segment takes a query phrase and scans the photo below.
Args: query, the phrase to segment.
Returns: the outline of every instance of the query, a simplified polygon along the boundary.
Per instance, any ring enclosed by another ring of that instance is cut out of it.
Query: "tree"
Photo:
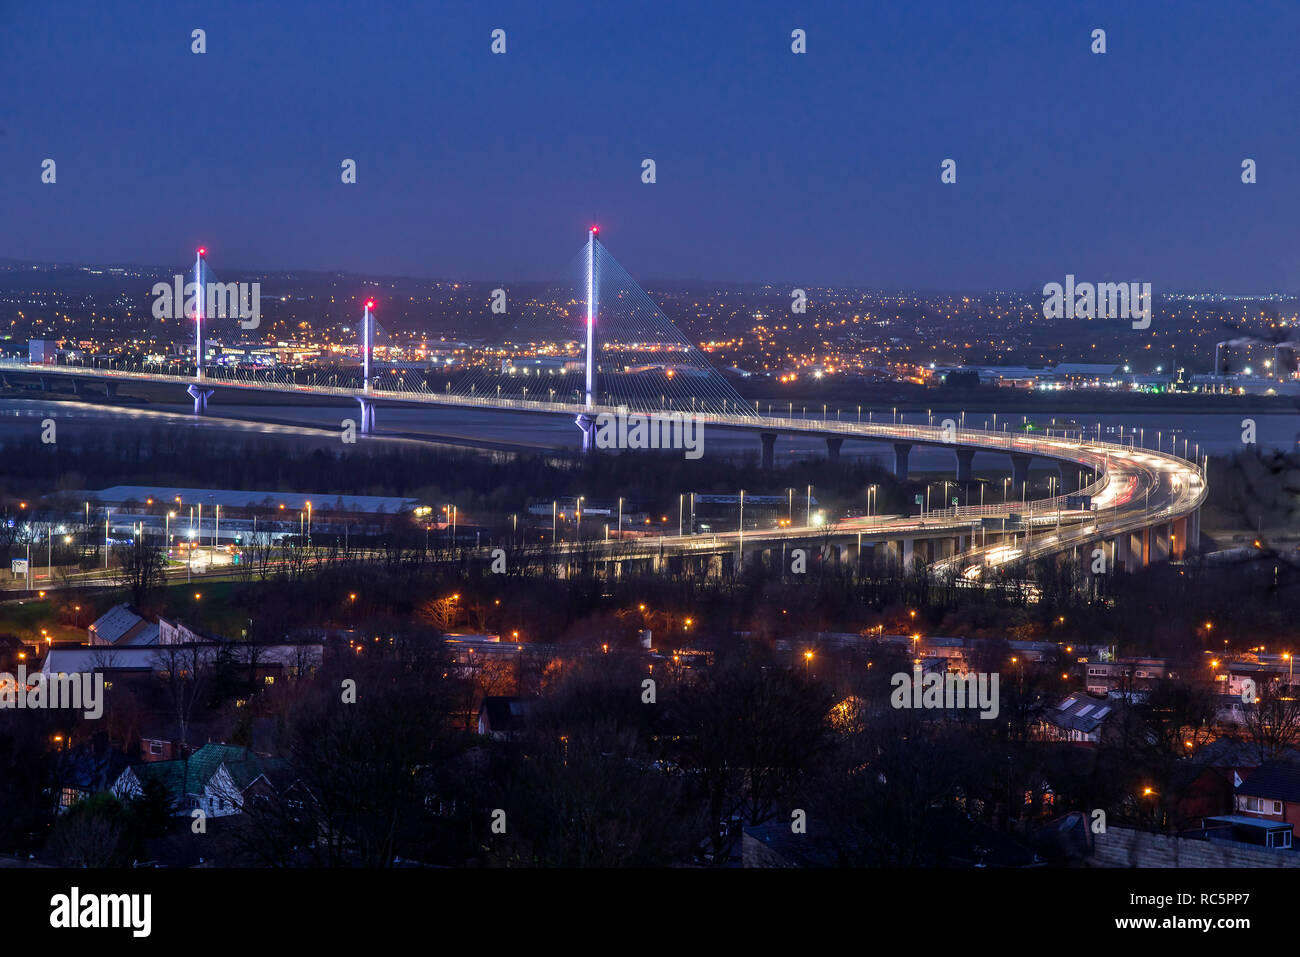
[[[1248,738],[1256,749],[1261,761],[1269,760],[1300,741],[1300,700],[1295,697],[1294,690],[1278,681],[1263,681],[1257,689],[1256,700],[1243,706],[1244,722]]]
[[[141,837],[155,837],[164,834],[171,822],[173,813],[176,809],[174,800],[165,782],[160,778],[146,775],[141,785],[141,792],[131,799],[128,806],[132,819]]]
[[[113,795],[105,793],[92,796],[74,804],[57,821],[51,841],[51,850],[63,865],[71,867],[92,868],[122,867],[130,862],[135,846],[136,834],[126,807]]]
[[[182,747],[187,747],[189,730],[194,709],[205,696],[216,669],[215,654],[209,649],[194,644],[184,645],[160,645],[153,657],[154,668],[159,673],[171,703],[173,714],[176,720],[177,732]]]
[[[743,825],[764,823],[775,815],[779,802],[791,797],[832,744],[832,733],[828,717],[833,699],[824,688],[784,669],[766,667],[752,657],[722,662],[683,700],[684,728],[683,764],[704,790],[709,809],[709,839],[713,863],[723,865],[734,851]]]
[[[165,560],[161,549],[138,539],[128,544],[114,546],[115,578],[118,585],[128,591],[131,603],[142,608],[150,596],[165,583]]]

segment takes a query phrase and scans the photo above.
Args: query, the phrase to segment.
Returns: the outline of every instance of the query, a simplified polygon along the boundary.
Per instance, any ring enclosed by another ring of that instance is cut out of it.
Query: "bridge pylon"
[[[360,432],[364,434],[372,434],[375,430],[375,404],[374,400],[366,397],[355,397],[360,407]]]
[[[194,399],[194,415],[199,416],[206,414],[209,400],[215,391],[195,384],[193,384],[187,387],[187,393]]]
[[[195,373],[195,379],[200,380],[204,379],[203,362],[203,339],[202,328],[205,298],[205,291],[202,277],[204,260],[206,253],[205,247],[199,247],[196,253],[195,272],[195,284],[196,288],[195,303],[196,336]],[[196,414],[202,414],[198,407],[198,399],[196,395]],[[206,410],[206,398],[203,405]]]

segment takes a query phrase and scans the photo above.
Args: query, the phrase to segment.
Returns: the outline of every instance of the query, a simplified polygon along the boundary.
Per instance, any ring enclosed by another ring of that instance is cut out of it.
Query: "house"
[[[57,797],[57,811],[62,814],[75,803],[103,791],[108,790],[127,766],[127,758],[123,753],[110,745],[107,734],[95,734],[93,739],[58,754],[56,765]]]
[[[741,840],[741,866],[747,868],[774,868],[829,867],[836,865],[835,848],[825,837],[823,828],[813,825],[810,832],[793,833],[789,822],[778,821],[773,823],[744,826]]]
[[[1114,691],[1149,688],[1154,682],[1170,675],[1168,659],[1156,658],[1118,658],[1111,661],[1089,661],[1086,665],[1086,690],[1089,694],[1104,695]]]
[[[478,714],[477,730],[480,735],[486,735],[499,740],[518,734],[522,728],[534,704],[534,700],[515,696],[485,696]]]
[[[1173,798],[1167,806],[1175,822],[1190,822],[1209,816],[1228,813],[1234,807],[1234,791],[1261,762],[1257,748],[1248,742],[1224,736],[1205,744],[1174,768],[1167,787]]]
[[[1106,700],[1099,700],[1086,695],[1075,694],[1068,697],[1056,705],[1043,710],[1039,715],[1033,730],[1034,737],[1043,740],[1063,741],[1095,744],[1100,741],[1103,725],[1115,712],[1114,705]]]
[[[1247,717],[1247,706],[1242,700],[1240,694],[1235,695],[1227,694],[1215,694],[1215,720],[1221,726],[1245,726]]]
[[[1227,667],[1216,675],[1216,680],[1221,687],[1226,685],[1226,694],[1235,698],[1239,701],[1243,700],[1243,693],[1249,688],[1253,688],[1256,694],[1262,694],[1265,686],[1270,684],[1285,683],[1290,684],[1292,677],[1289,663],[1276,662],[1262,663],[1258,661],[1241,660],[1229,663]]]
[[[171,621],[167,619],[160,618],[157,626],[158,632],[157,644],[165,645],[220,644],[230,641],[222,636],[202,630],[187,624],[180,620]]]
[[[1232,808],[1232,781],[1230,775],[1226,776],[1221,768],[1207,767],[1195,758],[1176,763],[1170,772],[1165,791],[1160,800],[1174,827],[1182,828],[1208,816],[1226,813]]]
[[[126,769],[112,786],[113,793],[125,801],[142,793],[145,782],[152,779],[162,781],[171,797],[173,815],[186,816],[199,809],[210,817],[220,817],[241,813],[247,798],[261,789],[276,791],[284,786],[287,763],[280,759],[266,758],[242,747],[209,743],[185,758],[136,764]]]
[[[1275,760],[1266,762],[1247,774],[1234,795],[1235,813],[1243,817],[1260,819],[1271,822],[1295,825],[1300,823],[1300,766],[1287,760]]]
[[[1234,844],[1242,844],[1274,850],[1290,851],[1293,847],[1293,824],[1276,821],[1265,821],[1249,815],[1220,815],[1205,818],[1202,824],[1202,833],[1205,840]]]
[[[128,646],[157,644],[159,626],[146,620],[133,606],[123,603],[112,608],[88,627],[88,643],[93,646]]]
[[[169,736],[165,736],[160,732],[153,732],[148,734],[141,734],[139,741],[139,761],[144,762],[155,762],[171,760],[176,757],[179,750],[178,746]]]
[[[48,649],[40,671],[47,674],[102,673],[110,680],[115,677],[162,675],[175,666],[181,669],[213,664],[224,651],[229,651],[237,663],[254,666],[259,679],[269,686],[281,674],[293,677],[314,671],[321,663],[323,650],[320,644],[265,644],[223,641],[176,644],[162,642],[149,645],[92,646],[57,644]]]

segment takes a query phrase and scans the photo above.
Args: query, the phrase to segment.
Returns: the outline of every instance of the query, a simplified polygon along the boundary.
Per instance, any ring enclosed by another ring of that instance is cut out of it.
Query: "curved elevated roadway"
[[[1067,495],[1015,504],[947,508],[919,517],[894,516],[802,527],[583,544],[581,548],[606,548],[621,555],[704,552],[734,545],[741,550],[783,541],[854,537],[861,543],[950,537],[961,546],[935,559],[935,568],[977,578],[983,569],[1067,551],[1101,547],[1113,566],[1132,567],[1194,551],[1199,537],[1198,514],[1206,495],[1204,467],[1170,452],[1049,433],[1043,435],[883,423],[700,413],[695,417],[708,428],[761,433],[766,454],[778,434],[810,434],[825,438],[832,458],[845,440],[893,443],[905,473],[906,450],[915,445],[953,448],[960,478],[964,463],[968,479],[971,453],[1006,453],[1018,475],[1025,475],[1031,458],[1048,459],[1087,470],[1095,480],[1074,494],[1091,496],[1092,510],[1070,509]],[[190,392],[218,389],[328,396],[360,402],[363,421],[385,402],[569,417],[626,411],[616,407],[517,399],[467,397],[413,390],[361,389],[318,383],[287,382],[266,373],[214,368],[201,379],[148,368],[112,369],[30,364],[21,360],[0,360],[3,377],[68,377],[76,383],[108,384],[135,381],[191,387]],[[982,519],[1006,522],[1017,515],[1019,521],[990,535]],[[207,405],[195,396],[196,413]]]

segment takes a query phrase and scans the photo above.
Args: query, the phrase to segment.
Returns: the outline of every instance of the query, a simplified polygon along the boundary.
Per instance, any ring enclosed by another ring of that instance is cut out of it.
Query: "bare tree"
[[[1295,697],[1291,688],[1276,681],[1262,683],[1258,689],[1254,703],[1246,703],[1243,709],[1245,727],[1248,738],[1257,750],[1261,761],[1268,760],[1300,741],[1300,701]]]
[[[129,592],[132,605],[143,606],[148,598],[165,583],[165,562],[161,549],[156,546],[146,544],[139,539],[128,544],[114,546],[113,553],[115,568],[115,579],[118,585]]]
[[[170,700],[177,725],[178,737],[182,746],[188,747],[188,735],[195,707],[204,695],[214,672],[215,656],[210,648],[194,644],[159,645],[153,659],[155,669],[160,675]]]

